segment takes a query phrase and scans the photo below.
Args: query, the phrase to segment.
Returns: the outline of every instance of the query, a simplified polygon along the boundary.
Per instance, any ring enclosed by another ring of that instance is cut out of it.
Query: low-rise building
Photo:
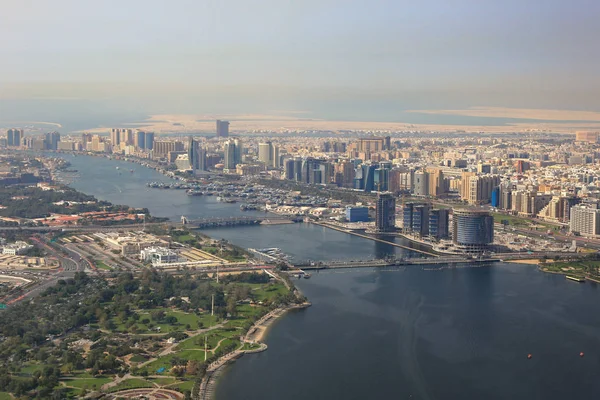
[[[140,253],[140,259],[145,262],[151,262],[153,265],[173,263],[179,261],[179,255],[174,251],[165,247],[149,247],[144,249]]]
[[[24,253],[33,248],[34,246],[27,243],[23,241],[18,241],[16,242],[11,244],[7,244],[3,245],[2,252],[2,254],[7,255],[19,255]]]

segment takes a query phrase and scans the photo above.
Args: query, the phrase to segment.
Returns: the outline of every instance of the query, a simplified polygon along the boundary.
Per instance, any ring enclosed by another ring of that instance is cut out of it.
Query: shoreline
[[[295,304],[277,308],[271,311],[254,323],[246,333],[242,341],[242,346],[248,343],[261,345],[256,349],[247,350],[237,349],[230,353],[226,354],[208,366],[207,370],[205,375],[200,383],[198,394],[195,399],[209,400],[213,397],[216,387],[219,382],[219,378],[224,371],[226,366],[230,365],[238,359],[247,354],[253,354],[262,352],[267,350],[268,346],[262,342],[266,336],[271,326],[278,320],[292,310],[300,310],[308,308],[312,305],[309,301],[301,304]]]

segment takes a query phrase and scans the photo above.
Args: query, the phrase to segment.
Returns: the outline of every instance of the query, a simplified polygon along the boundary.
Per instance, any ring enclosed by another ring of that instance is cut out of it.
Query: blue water
[[[566,280],[563,276],[541,273],[531,266],[499,263],[492,266],[435,271],[429,271],[417,266],[395,269],[363,269],[317,272],[308,280],[300,280],[296,283],[314,305],[310,308],[288,314],[274,324],[267,337],[268,352],[243,357],[227,369],[217,387],[216,400],[343,399],[412,399],[435,400],[458,399],[592,399],[600,396],[600,317],[599,286],[593,283],[582,284]],[[81,156],[69,159],[82,176],[72,185],[77,189],[115,203],[148,208],[153,214],[178,219],[182,214],[192,218],[243,214],[235,204],[218,203],[214,198],[186,196],[183,192],[146,189],[146,181],[167,179],[154,171],[127,162]],[[401,254],[404,250],[309,224],[224,228],[205,232],[217,238],[225,238],[243,247],[279,247],[297,259],[352,259]]]

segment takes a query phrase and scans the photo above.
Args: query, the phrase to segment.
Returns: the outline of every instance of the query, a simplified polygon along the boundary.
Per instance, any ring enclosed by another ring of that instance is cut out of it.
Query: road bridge
[[[279,216],[242,216],[240,217],[210,218],[190,220],[185,218],[186,226],[196,229],[202,229],[233,226],[252,225],[256,225],[264,223],[275,222],[287,222],[285,221],[293,222],[290,218]]]

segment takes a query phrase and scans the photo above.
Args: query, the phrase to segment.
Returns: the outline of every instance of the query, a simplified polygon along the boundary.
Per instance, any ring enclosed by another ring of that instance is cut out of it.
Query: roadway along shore
[[[311,221],[311,223],[331,229],[363,238],[387,244],[400,248],[420,253],[426,255],[434,257],[438,257],[440,255],[435,253],[431,252],[410,247],[378,238],[364,234],[361,234],[348,229],[346,229],[324,222]]]

